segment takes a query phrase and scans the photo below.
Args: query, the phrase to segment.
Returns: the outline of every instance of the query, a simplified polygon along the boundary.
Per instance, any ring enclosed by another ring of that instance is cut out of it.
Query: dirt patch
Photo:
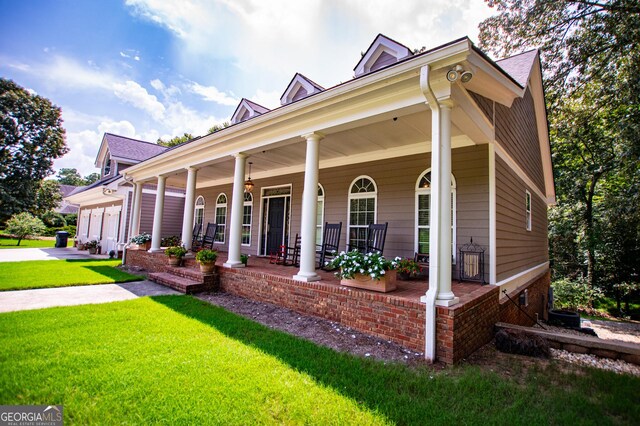
[[[425,364],[423,353],[412,351],[392,342],[365,334],[338,323],[315,317],[301,314],[278,306],[246,299],[226,293],[204,293],[196,296],[200,299],[218,306],[271,328],[277,329],[338,351],[360,356],[384,361],[399,362],[412,365]]]

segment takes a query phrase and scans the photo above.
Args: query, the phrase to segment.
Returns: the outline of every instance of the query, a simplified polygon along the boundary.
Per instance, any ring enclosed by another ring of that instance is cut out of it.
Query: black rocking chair
[[[295,241],[294,245],[290,247],[286,247],[282,264],[292,266],[299,266],[299,261],[301,246],[301,238],[299,234],[296,234]]]
[[[359,245],[360,246],[350,245],[348,247],[350,251],[357,250],[363,253],[372,253],[376,252],[381,254],[383,253],[388,225],[388,222],[383,224],[369,224],[367,231],[367,235],[365,243],[365,246]]]
[[[202,234],[201,235],[202,229],[202,224],[200,223],[196,223],[193,230],[192,237],[192,242],[191,247],[193,248],[197,247],[201,244]]]
[[[325,269],[327,262],[331,260],[337,255],[341,232],[342,222],[334,224],[325,223],[322,245],[317,245],[318,268]]]
[[[198,242],[198,245],[193,247],[196,249],[213,249],[213,246],[218,225],[214,223],[208,223],[207,226],[206,231],[202,237]]]

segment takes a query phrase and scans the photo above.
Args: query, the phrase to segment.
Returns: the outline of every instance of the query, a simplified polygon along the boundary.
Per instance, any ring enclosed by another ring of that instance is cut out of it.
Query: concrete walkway
[[[79,251],[75,248],[71,247],[65,248],[28,248],[6,249],[0,250],[0,262],[14,262],[34,260],[49,260],[72,259],[105,259],[109,257],[106,255],[92,255],[88,254],[88,251]]]
[[[0,292],[0,312],[6,312],[37,309],[60,306],[69,306],[87,304],[95,304],[134,299],[139,297],[161,295],[177,295],[181,293],[149,281],[127,283],[95,285],[41,289],[10,291]]]

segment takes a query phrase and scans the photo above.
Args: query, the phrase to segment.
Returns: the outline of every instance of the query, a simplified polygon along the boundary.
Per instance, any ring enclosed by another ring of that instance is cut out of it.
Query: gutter
[[[436,297],[438,293],[438,274],[432,274],[430,270],[429,287],[425,295],[421,297],[421,301],[426,304],[425,321],[425,359],[431,362],[435,362],[436,358]],[[430,85],[429,79],[431,70],[429,65],[426,65],[421,68],[420,75],[420,87],[434,115],[440,116],[440,109],[435,95]],[[430,259],[429,266],[432,270],[432,261]],[[440,130],[432,128],[432,132]],[[434,139],[432,136],[432,145]]]

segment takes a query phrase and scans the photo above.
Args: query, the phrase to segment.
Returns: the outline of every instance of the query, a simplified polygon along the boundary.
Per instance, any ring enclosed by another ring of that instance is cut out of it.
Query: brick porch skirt
[[[425,343],[425,306],[418,298],[425,293],[428,286],[427,282],[399,282],[399,290],[386,294],[340,286],[339,280],[330,273],[321,272],[321,281],[308,283],[295,281],[290,277],[296,272],[293,268],[270,265],[267,259],[252,258],[249,267],[237,269],[217,268],[220,279],[220,287],[222,291],[249,299],[278,305],[303,314],[324,318],[381,338],[392,341],[417,352],[423,352]],[[498,287],[454,283],[453,290],[461,302],[450,307],[437,307],[436,327],[437,357],[439,361],[449,364],[458,362],[493,339],[493,327],[499,319],[500,312]],[[167,268],[165,254],[127,249],[126,264],[138,266],[152,272],[165,272]],[[222,264],[227,253],[222,253],[216,264]],[[187,267],[194,266],[192,261],[187,263]]]

